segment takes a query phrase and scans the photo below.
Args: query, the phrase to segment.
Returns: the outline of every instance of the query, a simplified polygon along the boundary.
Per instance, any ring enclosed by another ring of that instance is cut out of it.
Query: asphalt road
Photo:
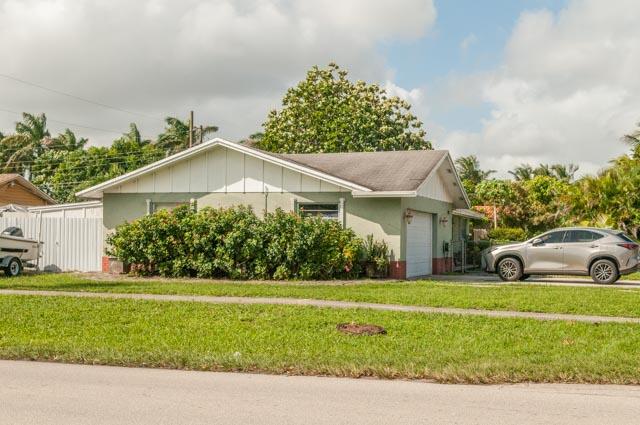
[[[129,424],[279,424],[476,424],[637,424],[640,416],[640,387],[569,385],[518,385],[496,386],[443,385],[419,382],[276,376],[88,366],[47,363],[0,361],[0,424]]]

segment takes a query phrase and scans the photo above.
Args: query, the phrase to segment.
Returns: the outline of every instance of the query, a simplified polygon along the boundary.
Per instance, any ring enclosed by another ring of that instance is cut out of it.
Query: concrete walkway
[[[435,424],[450,425],[561,424],[566,425],[637,424],[640,416],[640,387],[604,385],[527,384],[521,385],[447,385],[413,381],[307,377],[129,368],[12,361],[0,361],[0,423],[16,425],[36,424],[67,425],[92,424],[96,425],[245,424],[284,425],[289,424],[330,425],[347,424]]]
[[[504,318],[523,318],[541,320],[557,320],[592,323],[633,323],[640,324],[640,318],[618,317],[527,312],[471,309],[440,307],[414,306],[358,302],[309,299],[258,297],[201,296],[118,293],[74,292],[69,291],[19,290],[0,289],[0,295],[43,296],[64,296],[82,298],[122,299],[165,301],[196,302],[219,304],[247,304],[308,306],[328,308],[350,309],[357,308],[390,311],[477,316]]]
[[[602,288],[623,289],[640,288],[640,281],[628,280],[622,279],[611,285],[598,284],[593,282],[590,278],[584,278],[573,276],[533,276],[525,281],[511,282],[504,282],[496,274],[480,273],[468,273],[466,274],[434,275],[422,278],[416,280],[427,280],[466,283],[481,284],[522,285],[558,286]]]

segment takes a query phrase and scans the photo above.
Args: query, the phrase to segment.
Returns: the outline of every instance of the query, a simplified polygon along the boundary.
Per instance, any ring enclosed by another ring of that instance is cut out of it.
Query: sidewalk
[[[485,310],[439,307],[415,306],[326,300],[285,298],[251,297],[205,296],[144,294],[102,293],[59,291],[46,291],[12,290],[5,289],[0,291],[0,295],[41,296],[61,296],[83,298],[121,299],[148,300],[171,302],[197,302],[217,304],[245,304],[309,306],[327,308],[351,309],[356,308],[377,310],[422,313],[493,317],[498,318],[519,318],[541,320],[558,320],[591,323],[629,323],[640,324],[640,318],[582,315],[491,310]]]

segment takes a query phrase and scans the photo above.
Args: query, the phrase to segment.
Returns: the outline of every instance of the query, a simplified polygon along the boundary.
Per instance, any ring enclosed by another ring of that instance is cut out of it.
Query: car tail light
[[[619,243],[618,246],[623,247],[629,250],[634,250],[638,248],[640,246],[634,243]]]

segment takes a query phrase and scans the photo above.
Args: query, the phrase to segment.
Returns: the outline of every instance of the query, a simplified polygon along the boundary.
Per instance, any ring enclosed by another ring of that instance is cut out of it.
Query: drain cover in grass
[[[343,323],[337,325],[337,330],[341,332],[346,334],[359,335],[370,335],[387,334],[386,330],[382,327],[377,325],[369,324]]]

